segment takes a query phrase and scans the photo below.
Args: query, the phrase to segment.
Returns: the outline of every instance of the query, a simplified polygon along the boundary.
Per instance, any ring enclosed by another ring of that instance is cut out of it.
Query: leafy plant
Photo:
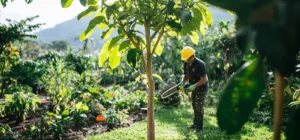
[[[123,110],[119,110],[118,113],[118,118],[120,122],[120,125],[122,125],[126,123],[127,123],[128,114],[128,110],[124,109]]]
[[[56,64],[50,65],[47,69],[48,72],[43,75],[40,80],[41,80],[41,84],[45,89],[53,104],[58,104],[68,102],[70,98],[69,97],[73,88],[75,88],[76,82],[80,79],[79,75],[75,73],[75,72],[68,69],[66,69],[66,64],[63,60],[59,59],[58,59]]]
[[[47,132],[54,133],[54,138],[59,138],[64,132],[64,128],[68,126],[69,126],[70,118],[70,111],[68,109],[62,110],[60,108],[56,108],[55,113],[51,112],[46,113],[48,114],[45,118],[46,123],[51,127],[47,130],[49,131]]]
[[[1,116],[14,115],[18,116],[17,117],[17,123],[19,123],[26,119],[27,113],[30,111],[35,111],[38,107],[38,103],[41,103],[39,97],[36,95],[32,93],[25,93],[21,91],[22,92],[18,92],[14,93],[11,95],[6,94],[5,97],[5,102],[2,102],[1,105]]]
[[[105,121],[108,125],[109,128],[113,128],[117,126],[119,122],[118,118],[118,114],[117,111],[116,111],[114,106],[113,106],[109,108],[105,111],[104,115],[105,119]]]
[[[8,23],[8,25],[2,24],[0,24],[0,39],[1,37],[0,44],[0,68],[1,84],[0,88],[1,94],[0,96],[3,96],[3,92],[4,90],[8,85],[9,80],[10,80],[7,76],[11,67],[19,61],[19,52],[17,48],[12,45],[13,43],[17,41],[22,42],[29,38],[36,38],[35,34],[34,36],[29,33],[39,28],[39,27],[44,24],[35,24],[33,25],[27,24],[37,18],[39,16],[35,16],[35,17],[26,18],[25,20],[18,21],[14,21],[7,19]],[[7,0],[3,1],[3,0],[1,2],[3,6],[7,1]]]
[[[25,127],[23,126],[24,131],[23,133],[23,137],[26,139],[34,139],[38,138],[39,134],[40,134],[40,130],[37,126],[33,125],[25,125]]]
[[[131,111],[135,111],[146,106],[147,105],[146,92],[139,90],[134,91],[130,90],[125,90],[125,89],[115,85],[115,86],[112,87],[112,89],[105,92],[104,93],[104,98],[101,100],[99,101],[107,108],[111,108],[109,107],[114,106],[116,110],[120,110],[127,109]]]
[[[72,113],[72,116],[71,121],[72,121],[77,125],[78,125],[84,121],[84,119],[88,118],[87,117],[86,113],[89,111],[89,107],[81,102],[78,102],[75,106],[74,110],[72,109],[70,113],[71,115]]]
[[[21,61],[21,62],[17,64],[12,67],[11,68],[9,75],[9,76],[17,81],[15,82],[19,84],[31,86],[34,90],[35,91],[37,91],[37,87],[39,82],[40,77],[45,73],[45,69],[38,63],[33,61]]]
[[[6,139],[11,139],[15,138],[16,134],[15,136],[14,133],[11,129],[11,128],[8,124],[4,124],[0,123],[0,134],[1,138]]]
[[[14,84],[10,84],[5,91],[6,94],[9,94],[21,91],[24,91],[25,93],[29,93],[27,92],[33,93],[32,87],[31,87],[27,85]]]
[[[86,76],[88,71],[91,71],[93,64],[92,66],[92,62],[89,57],[87,57],[80,55],[75,55],[71,53],[71,50],[69,50],[67,55],[65,56],[65,60],[67,64],[66,64],[67,66],[66,67],[77,72],[80,75],[82,83],[85,84],[86,82]]]

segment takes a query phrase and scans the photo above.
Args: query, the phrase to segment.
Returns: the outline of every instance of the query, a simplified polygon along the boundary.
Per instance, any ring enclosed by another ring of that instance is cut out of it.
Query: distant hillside
[[[76,17],[72,19],[56,25],[55,27],[42,30],[35,34],[37,35],[40,42],[43,43],[50,42],[54,40],[66,40],[74,47],[82,47],[83,43],[78,40],[76,42],[75,38],[79,37],[81,33],[85,30],[88,25],[89,21],[94,17],[90,16],[92,17],[86,17],[78,21]],[[213,15],[213,22],[216,23],[216,21],[225,20],[231,20],[235,17],[231,15],[227,12],[226,11],[214,8],[210,8],[211,11]],[[95,46],[97,49],[102,47],[105,41],[100,38],[102,32],[99,28],[95,28],[95,29],[91,37],[95,42]],[[115,32],[110,36],[115,36],[117,32]]]

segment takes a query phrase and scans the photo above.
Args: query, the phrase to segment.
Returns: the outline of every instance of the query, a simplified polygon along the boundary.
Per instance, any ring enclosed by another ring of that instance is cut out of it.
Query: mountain
[[[38,38],[39,42],[44,43],[48,43],[55,40],[65,40],[69,42],[72,47],[78,48],[83,46],[83,43],[79,41],[79,39],[76,40],[80,35],[87,27],[89,23],[89,21],[93,18],[91,15],[90,17],[86,17],[78,21],[76,17],[72,19],[56,25],[55,27],[42,30],[35,34],[39,37]],[[213,16],[213,22],[216,23],[216,21],[225,20],[233,20],[235,17],[227,12],[223,10],[211,7],[212,8],[209,8]],[[98,50],[102,47],[106,40],[102,40],[100,37],[102,34],[102,30],[98,29],[100,28],[95,28],[90,38],[94,40],[95,42],[95,46]],[[116,31],[112,33],[111,37],[115,36],[117,35]],[[137,27],[141,29],[143,28],[141,27]]]

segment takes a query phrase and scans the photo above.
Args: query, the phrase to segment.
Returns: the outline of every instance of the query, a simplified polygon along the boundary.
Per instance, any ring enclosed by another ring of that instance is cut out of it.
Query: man
[[[184,77],[181,83],[183,86],[185,82],[189,81],[190,84],[193,84],[187,88],[187,90],[192,92],[192,105],[194,112],[194,120],[193,125],[192,125],[187,128],[193,128],[196,133],[202,131],[203,127],[204,106],[205,97],[208,90],[208,77],[207,75],[205,63],[201,60],[196,57],[195,56],[195,51],[192,47],[188,46],[184,47],[181,53],[181,58],[184,62],[185,60],[184,67]]]

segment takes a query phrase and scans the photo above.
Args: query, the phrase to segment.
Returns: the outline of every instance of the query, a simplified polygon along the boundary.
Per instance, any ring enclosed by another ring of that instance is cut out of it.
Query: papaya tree
[[[274,139],[276,140],[280,139],[283,115],[284,93],[285,84],[284,83],[284,77],[288,76],[296,71],[296,56],[300,49],[300,2],[296,0],[251,0],[246,1],[236,0],[204,0],[213,5],[232,11],[238,16],[235,24],[237,29],[237,34],[236,38],[239,49],[245,52],[250,47],[254,47],[259,55],[259,60],[252,63],[248,63],[241,68],[242,69],[232,76],[224,89],[217,111],[218,126],[228,134],[233,134],[239,131],[241,128],[247,121],[263,92],[264,86],[266,79],[267,67],[275,72],[275,87],[274,120]],[[300,134],[296,132],[299,130],[300,122],[299,118],[295,117],[300,115],[298,106],[291,116],[289,124],[286,130],[286,135],[287,139],[298,139]]]
[[[88,27],[80,36],[80,40],[84,40],[90,36],[96,26],[103,30],[104,30],[100,39],[107,40],[102,49],[99,58],[99,66],[102,66],[105,61],[109,60],[109,66],[113,69],[119,65],[122,54],[127,54],[127,61],[132,67],[136,67],[140,59],[143,67],[143,73],[147,78],[148,97],[147,120],[148,121],[147,138],[152,140],[155,139],[154,116],[154,86],[152,70],[152,57],[155,55],[160,56],[163,49],[161,43],[161,39],[165,34],[169,34],[173,36],[190,36],[194,43],[198,43],[198,32],[204,33],[207,28],[211,25],[212,21],[211,14],[204,3],[202,1],[184,0],[121,0],[117,1],[111,0],[104,0],[100,1],[96,0],[80,0],[80,3],[87,8],[77,16],[78,21],[86,16],[90,16],[94,14],[95,17],[90,21]],[[66,8],[70,6],[73,0],[61,0],[62,6]],[[114,31],[117,31],[116,36],[109,38]]]

